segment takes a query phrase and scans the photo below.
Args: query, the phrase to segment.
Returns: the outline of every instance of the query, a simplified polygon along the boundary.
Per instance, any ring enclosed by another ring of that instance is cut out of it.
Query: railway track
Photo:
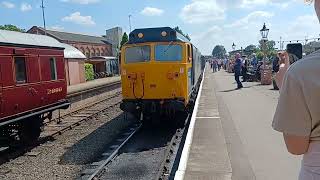
[[[106,152],[101,155],[101,158],[91,164],[83,171],[78,179],[80,180],[117,179],[148,179],[162,180],[169,179],[172,173],[171,171],[174,166],[181,142],[183,142],[183,138],[186,133],[187,126],[189,125],[190,115],[188,114],[184,119],[186,124],[184,127],[168,126],[159,125],[161,126],[135,124],[133,127],[131,127],[111,143]],[[143,170],[144,171],[148,171],[148,174],[140,176],[142,173],[138,170],[140,166],[150,167]],[[135,167],[137,169],[131,169]]]
[[[40,138],[54,138],[54,136],[59,135],[65,131],[79,125],[83,121],[91,119],[92,117],[106,110],[119,104],[120,104],[121,100],[122,100],[121,96],[121,92],[118,92],[113,95],[107,97],[101,100],[94,102],[94,103],[72,112],[70,114],[66,114],[60,117],[47,122],[45,122],[44,130],[42,133]]]
[[[58,118],[53,119],[49,121],[45,122],[43,132],[42,132],[38,141],[30,145],[24,146],[26,145],[15,144],[11,147],[3,147],[0,153],[0,165],[12,159],[14,159],[24,154],[34,148],[48,141],[54,140],[55,136],[60,135],[64,132],[72,129],[78,126],[83,122],[89,120],[95,116],[103,112],[120,104],[122,99],[121,92],[116,92],[116,93],[93,103],[76,110],[68,114],[66,114]]]

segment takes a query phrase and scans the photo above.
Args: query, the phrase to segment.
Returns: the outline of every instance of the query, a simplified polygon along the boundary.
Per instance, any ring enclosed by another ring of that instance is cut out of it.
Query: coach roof
[[[41,35],[30,34],[26,33],[16,32],[12,31],[0,30],[0,45],[20,46],[29,47],[44,47],[53,48],[64,49],[60,42],[53,38],[47,36]]]

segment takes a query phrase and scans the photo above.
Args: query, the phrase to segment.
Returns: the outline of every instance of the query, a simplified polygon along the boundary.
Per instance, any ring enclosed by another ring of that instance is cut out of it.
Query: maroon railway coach
[[[24,143],[28,143],[33,141],[39,137],[43,123],[46,118],[52,118],[52,111],[59,109],[64,109],[69,107],[69,103],[66,99],[67,91],[67,85],[65,76],[64,59],[64,49],[59,42],[52,38],[47,36],[7,31],[0,30],[0,129],[1,135],[0,140],[1,144],[6,144],[18,139]]]

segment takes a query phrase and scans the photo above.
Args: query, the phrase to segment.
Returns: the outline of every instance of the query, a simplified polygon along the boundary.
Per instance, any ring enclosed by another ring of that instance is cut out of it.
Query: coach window
[[[145,62],[149,62],[150,60],[151,49],[150,46],[138,46],[134,47],[126,48],[125,53],[125,57],[126,63],[134,63]]]
[[[156,45],[155,50],[155,60],[158,61],[181,61],[182,59],[182,46],[180,45]]]
[[[51,80],[57,80],[57,72],[56,63],[56,59],[54,58],[50,58],[50,64],[51,76]]]
[[[19,84],[26,83],[27,79],[26,74],[26,67],[25,58],[23,57],[15,57],[14,60],[15,65],[15,69],[16,83]]]

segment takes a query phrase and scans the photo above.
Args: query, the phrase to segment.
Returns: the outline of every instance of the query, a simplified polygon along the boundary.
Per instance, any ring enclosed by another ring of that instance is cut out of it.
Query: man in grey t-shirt
[[[285,77],[280,90],[280,96],[273,123],[273,128],[278,131],[282,132],[289,152],[296,155],[304,155],[300,173],[299,180],[313,180],[320,179],[320,98],[320,52],[318,51],[293,64],[288,70],[285,75]],[[316,11],[320,21],[320,0],[315,0],[314,2]]]

